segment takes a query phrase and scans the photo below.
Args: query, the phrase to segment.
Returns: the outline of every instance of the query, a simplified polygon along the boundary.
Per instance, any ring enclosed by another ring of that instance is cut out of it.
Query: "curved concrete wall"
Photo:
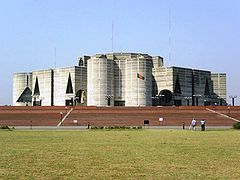
[[[114,96],[115,101],[125,101],[125,90],[126,80],[125,75],[126,75],[125,71],[126,69],[125,64],[126,66],[126,60],[120,57],[119,59],[114,60]]]
[[[13,75],[13,106],[26,106],[26,103],[24,102],[17,102],[17,101],[23,92],[26,88],[27,87],[29,87],[30,90],[32,90],[32,73],[17,73]],[[28,105],[31,105],[31,103],[28,103]]]
[[[126,106],[151,106],[152,104],[152,61],[146,57],[145,57],[141,55],[136,55],[138,56],[127,59],[126,64]],[[142,79],[137,77],[137,73],[138,74],[143,77]]]
[[[109,97],[110,101],[110,106],[114,106],[114,96],[113,98],[114,92],[114,64],[113,60],[109,59],[107,59],[105,55],[97,55],[92,57],[88,60],[87,69],[88,78],[87,83],[87,102],[88,106],[109,106],[107,97]]]

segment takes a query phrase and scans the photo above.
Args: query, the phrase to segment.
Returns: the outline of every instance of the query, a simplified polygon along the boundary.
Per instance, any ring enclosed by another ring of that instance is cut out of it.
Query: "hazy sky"
[[[228,95],[238,95],[237,104],[240,104],[240,1],[238,0],[147,0],[66,0],[0,0],[0,86],[1,91],[0,96],[0,104],[12,104],[12,81],[13,73],[18,72],[29,72],[33,70],[47,69],[54,67],[55,57],[55,47],[56,49],[56,66],[60,67],[77,65],[77,57],[84,55],[92,55],[98,53],[102,53],[111,52],[112,48],[111,36],[112,32],[112,22],[114,22],[114,52],[138,52],[147,53],[151,55],[161,55],[164,59],[167,66],[173,65],[183,67],[197,68],[217,72],[227,72],[227,87]],[[172,57],[169,61],[169,24],[171,24],[171,47]]]

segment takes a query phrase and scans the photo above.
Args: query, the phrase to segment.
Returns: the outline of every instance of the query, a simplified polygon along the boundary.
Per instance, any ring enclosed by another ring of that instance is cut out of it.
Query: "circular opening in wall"
[[[160,91],[159,96],[161,98],[161,102],[164,104],[170,103],[172,100],[172,92],[169,90],[165,89],[165,90]]]

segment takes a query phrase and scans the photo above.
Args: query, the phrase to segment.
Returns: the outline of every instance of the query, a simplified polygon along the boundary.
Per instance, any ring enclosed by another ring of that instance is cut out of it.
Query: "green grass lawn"
[[[129,130],[123,131],[113,130],[109,131],[105,130],[77,131],[24,131],[16,130],[12,131],[0,130],[0,179],[239,179],[240,151],[240,131],[235,130],[195,132],[191,131],[171,130]]]

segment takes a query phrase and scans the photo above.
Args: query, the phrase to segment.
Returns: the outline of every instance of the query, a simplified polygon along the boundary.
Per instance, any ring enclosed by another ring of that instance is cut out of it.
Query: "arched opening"
[[[158,96],[159,96],[160,105],[167,106],[172,105],[173,95],[172,97],[172,92],[169,90],[165,89],[161,91],[160,92]]]
[[[76,96],[76,105],[83,105],[87,103],[85,103],[86,101],[86,94],[84,90],[81,89],[77,91]]]

